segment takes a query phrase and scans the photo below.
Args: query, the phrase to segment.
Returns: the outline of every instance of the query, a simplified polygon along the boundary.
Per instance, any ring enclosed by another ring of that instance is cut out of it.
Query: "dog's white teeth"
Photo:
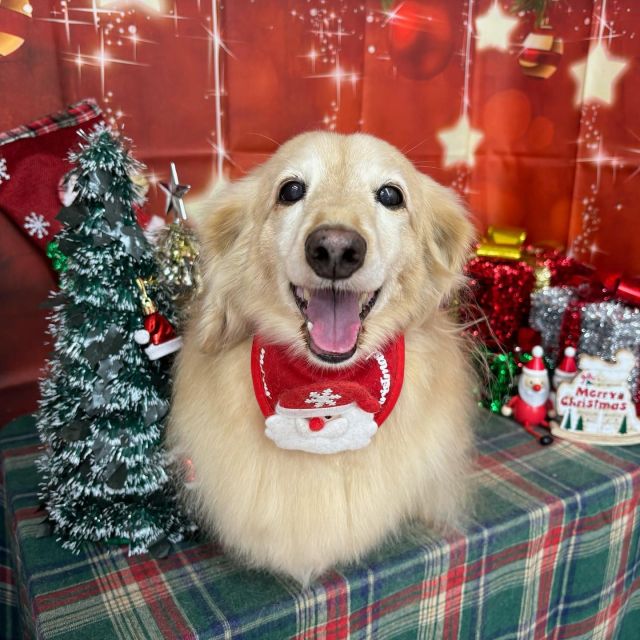
[[[312,331],[313,327],[313,323],[310,321],[308,321],[306,325],[308,330],[308,331]]]
[[[361,306],[363,306],[367,303],[370,297],[369,293],[365,292],[364,292],[360,295],[359,302]]]
[[[303,298],[307,301],[309,301],[311,297],[310,291],[308,289],[304,288],[303,291]]]

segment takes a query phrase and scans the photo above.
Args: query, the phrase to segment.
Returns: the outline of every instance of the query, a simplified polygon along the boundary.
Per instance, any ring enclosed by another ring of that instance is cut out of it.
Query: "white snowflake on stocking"
[[[0,186],[3,182],[7,182],[10,178],[8,171],[7,163],[5,158],[0,157]]]
[[[24,227],[30,236],[34,236],[40,239],[44,238],[49,233],[48,228],[51,224],[47,221],[46,221],[43,215],[32,212],[25,217]]]
[[[321,392],[311,392],[305,402],[307,404],[313,404],[315,408],[319,408],[327,406],[336,406],[336,400],[340,400],[342,396],[338,394],[334,394],[330,388],[328,388]]]

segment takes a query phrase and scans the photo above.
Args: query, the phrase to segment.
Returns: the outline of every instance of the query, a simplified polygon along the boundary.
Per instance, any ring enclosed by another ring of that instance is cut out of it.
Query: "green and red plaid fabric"
[[[333,639],[338,638],[476,638],[480,640],[587,638],[638,640],[640,633],[640,447],[596,448],[558,442],[544,449],[511,422],[483,412],[478,423],[478,465],[474,478],[476,507],[465,534],[434,538],[417,523],[359,564],[332,572],[304,591],[289,579],[247,569],[212,544],[185,543],[163,561],[88,546],[78,557],[64,551],[52,537],[37,538],[39,520],[35,462],[39,446],[32,419],[22,418],[0,431],[7,529],[11,554],[0,575],[10,585],[14,573],[24,626],[38,638],[142,639],[177,638]],[[19,637],[16,628],[6,626],[12,618],[3,614],[2,632],[9,638]],[[7,605],[16,597],[9,586],[1,592]]]
[[[4,473],[0,473],[0,512],[3,516],[0,526],[0,638],[8,640],[19,637],[18,613],[19,613],[14,567],[11,555],[10,544],[8,529],[5,525],[4,515],[8,513],[5,502],[6,493],[3,486]]]
[[[56,130],[79,125],[92,119],[101,114],[101,110],[94,99],[89,98],[76,103],[67,107],[63,110],[40,118],[28,124],[21,125],[8,131],[0,132],[0,146],[25,138],[31,138],[46,134]]]

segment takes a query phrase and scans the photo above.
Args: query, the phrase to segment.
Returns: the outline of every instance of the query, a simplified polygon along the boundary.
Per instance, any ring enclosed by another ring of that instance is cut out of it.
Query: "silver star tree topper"
[[[176,212],[182,221],[186,221],[187,217],[186,209],[182,198],[187,194],[192,185],[183,185],[179,183],[176,167],[174,162],[170,162],[170,182],[159,182],[160,186],[167,195],[166,215],[172,211]]]

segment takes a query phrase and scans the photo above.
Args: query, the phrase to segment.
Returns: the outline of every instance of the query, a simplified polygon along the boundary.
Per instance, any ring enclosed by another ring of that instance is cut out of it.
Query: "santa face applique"
[[[319,454],[328,454],[357,450],[367,446],[391,412],[401,392],[404,370],[404,340],[400,335],[379,351],[347,368],[319,367],[310,363],[304,358],[293,355],[285,345],[265,343],[256,335],[253,345],[251,359],[251,371],[256,400],[265,418],[265,435],[279,448]]]
[[[367,446],[377,431],[378,426],[374,419],[374,413],[378,408],[374,399],[363,389],[358,389],[356,384],[348,383],[332,387],[316,388],[307,386],[286,392],[277,404],[275,414],[266,419],[266,435],[281,448],[320,454],[328,454],[351,450],[356,450]]]

